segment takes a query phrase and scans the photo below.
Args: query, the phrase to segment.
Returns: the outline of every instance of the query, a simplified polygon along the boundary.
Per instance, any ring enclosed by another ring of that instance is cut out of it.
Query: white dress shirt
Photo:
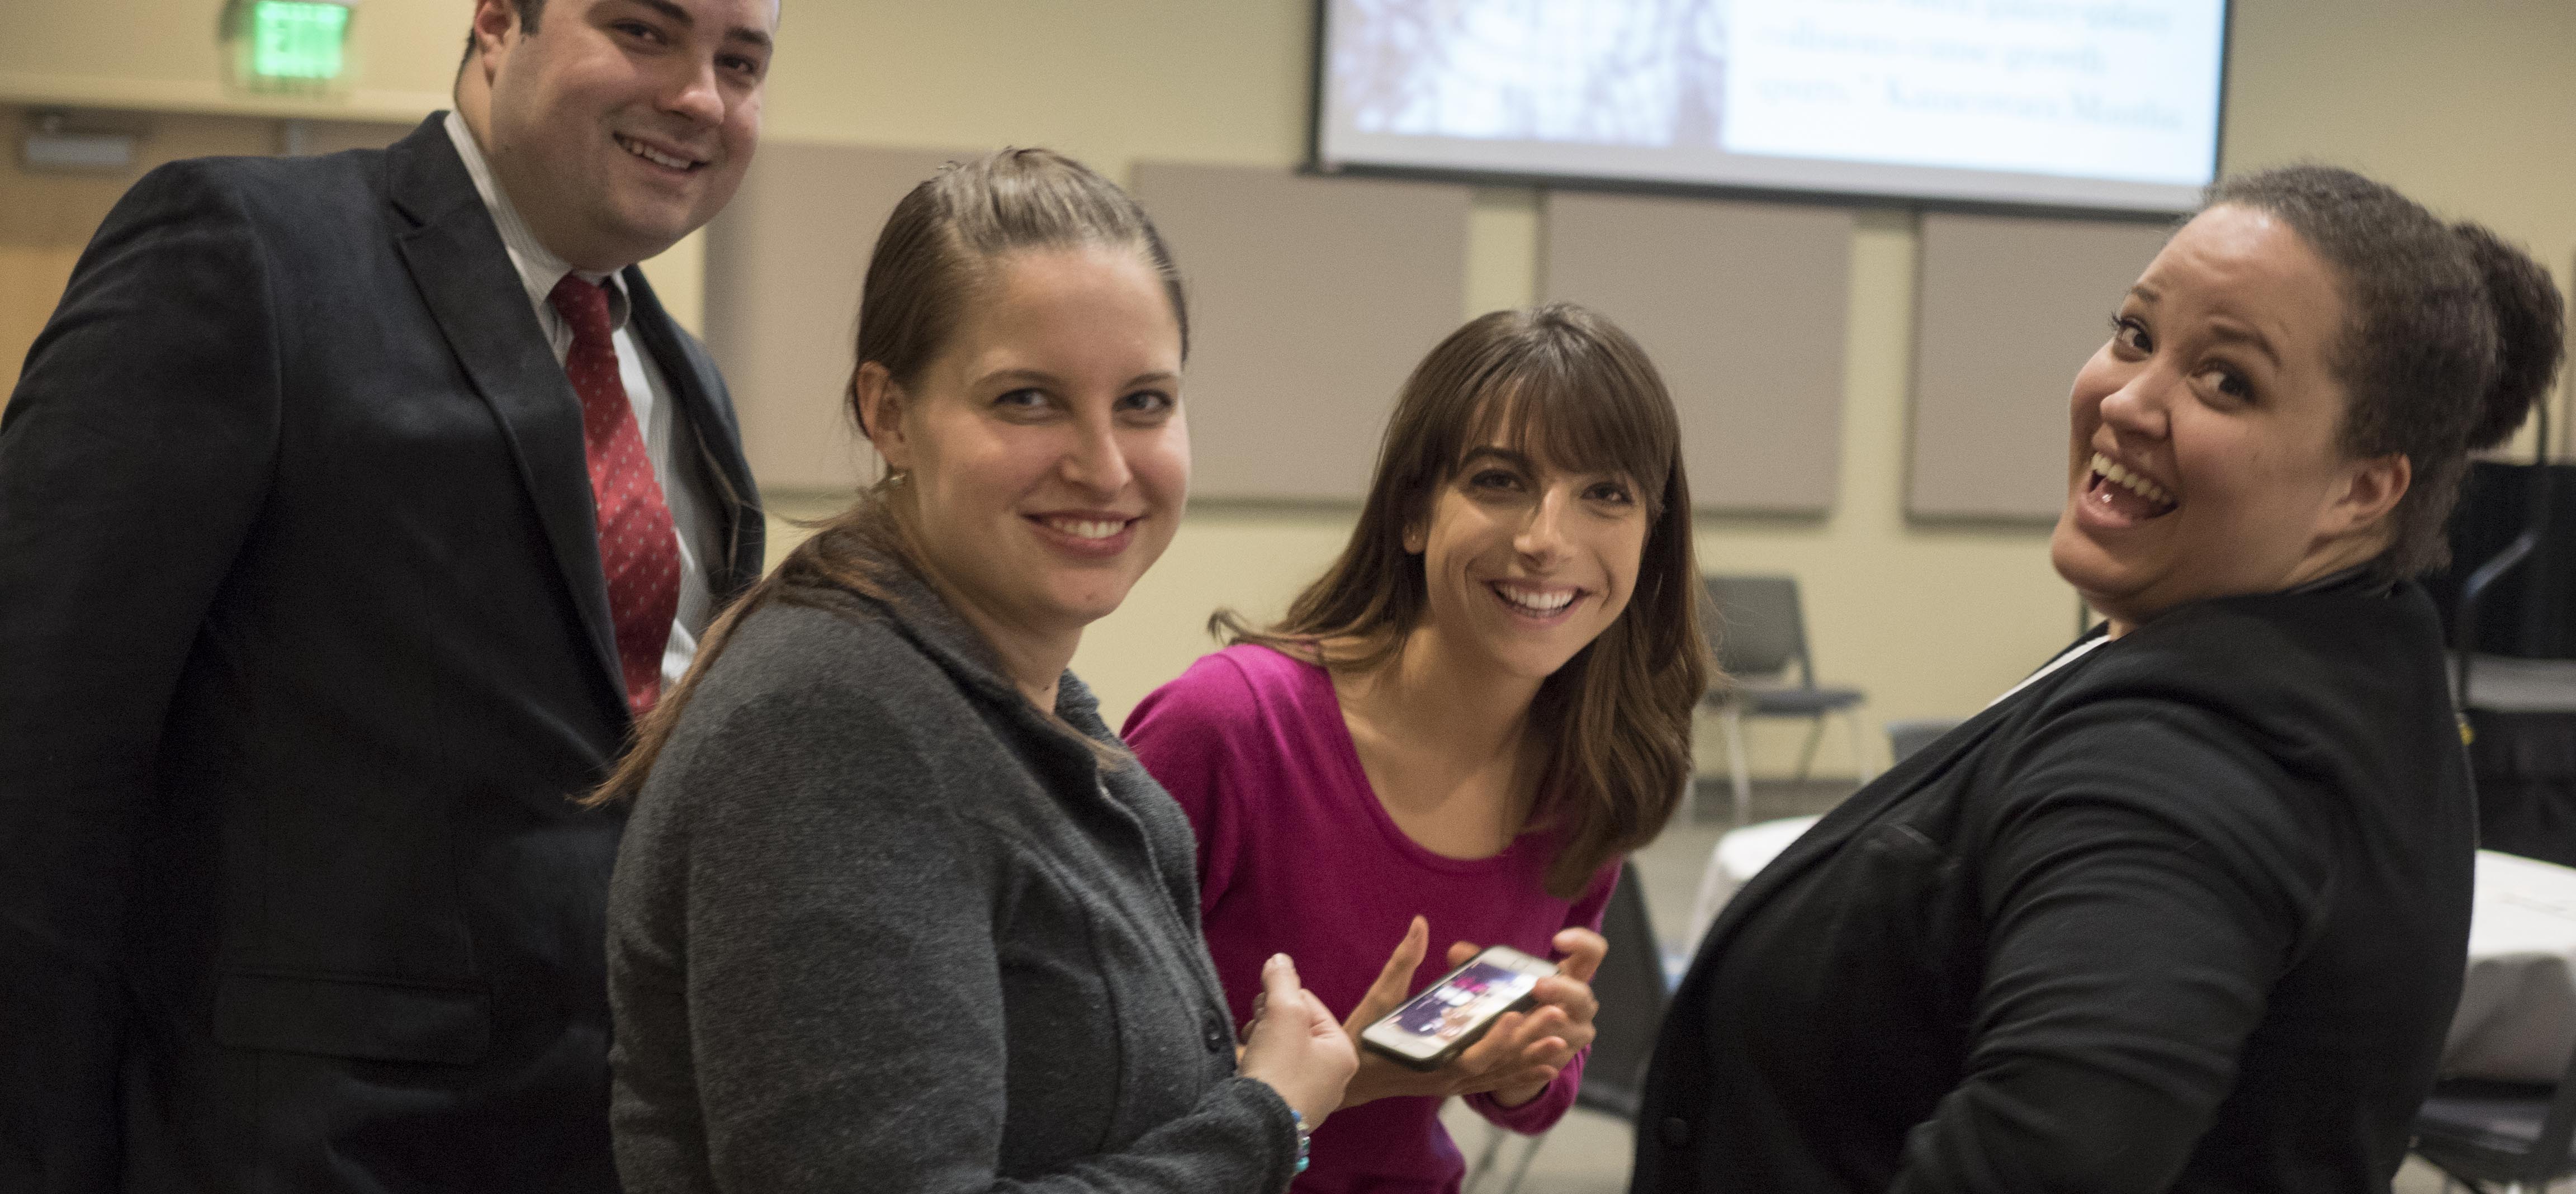
[[[443,124],[493,219],[559,365],[566,359],[574,334],[548,298],[566,273],[605,286],[622,386],[645,439],[648,457],[674,522],[680,565],[679,595],[674,623],[661,665],[666,688],[685,673],[714,608],[711,586],[702,562],[721,554],[711,507],[694,480],[694,471],[675,468],[675,418],[670,390],[660,367],[636,340],[629,324],[631,304],[620,277],[576,270],[544,247],[529,230],[506,195],[499,191],[471,130],[457,112],[449,111]]]

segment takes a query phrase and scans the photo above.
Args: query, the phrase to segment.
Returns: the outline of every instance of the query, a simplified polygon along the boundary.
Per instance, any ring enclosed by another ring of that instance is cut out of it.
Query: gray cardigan
[[[807,589],[751,613],[705,676],[638,800],[618,858],[608,907],[615,1154],[629,1194],[731,1191],[1280,1191],[1290,1179],[1295,1140],[1289,1110],[1269,1085],[1235,1076],[1230,1017],[1198,928],[1191,836],[1181,810],[1136,765],[1101,774],[1089,747],[1044,720],[1000,674],[984,644],[919,582],[903,576],[887,602]],[[1056,712],[1085,735],[1114,743],[1087,690],[1067,672]]]

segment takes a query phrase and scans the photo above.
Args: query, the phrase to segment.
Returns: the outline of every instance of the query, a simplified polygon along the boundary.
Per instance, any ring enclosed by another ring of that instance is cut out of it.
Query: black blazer
[[[567,803],[598,780],[630,731],[595,537],[578,406],[463,164],[435,115],[392,148],[302,159],[205,159],[168,164],[136,183],[97,233],[29,358],[0,435],[0,1190],[610,1190],[603,899],[622,819]],[[720,600],[757,576],[763,532],[727,391],[709,359],[629,269],[633,325],[671,382],[684,456],[715,501],[727,549],[710,570]]]
[[[2462,983],[2475,842],[2473,805],[2430,602],[2410,583],[2385,596],[2348,584],[2327,591],[2213,600],[2173,611],[2001,701],[1851,798],[1747,885],[1713,926],[1673,1003],[1648,1074],[1632,1181],[1637,1192],[2388,1191]]]

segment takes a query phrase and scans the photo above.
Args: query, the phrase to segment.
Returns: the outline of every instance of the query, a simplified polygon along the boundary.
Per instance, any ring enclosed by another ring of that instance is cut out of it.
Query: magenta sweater
[[[1555,842],[1544,832],[1525,833],[1501,854],[1472,861],[1440,857],[1414,842],[1389,818],[1365,778],[1325,669],[1259,646],[1236,646],[1208,656],[1146,698],[1125,723],[1124,740],[1183,808],[1195,830],[1204,932],[1238,1024],[1247,1019],[1262,960],[1279,951],[1292,955],[1307,986],[1341,1017],[1355,1006],[1416,913],[1429,917],[1431,948],[1412,985],[1416,992],[1443,973],[1449,943],[1506,944],[1546,958],[1553,935],[1569,925],[1598,929],[1618,865],[1605,865],[1576,903],[1547,895],[1543,876]],[[1439,1099],[1386,1098],[1334,1114],[1314,1136],[1311,1168],[1294,1185],[1302,1194],[1457,1190],[1464,1161],[1437,1119]],[[1573,1102],[1584,1060],[1579,1056],[1540,1098],[1509,1110],[1480,1095],[1468,1100],[1488,1120],[1533,1135],[1553,1125]]]

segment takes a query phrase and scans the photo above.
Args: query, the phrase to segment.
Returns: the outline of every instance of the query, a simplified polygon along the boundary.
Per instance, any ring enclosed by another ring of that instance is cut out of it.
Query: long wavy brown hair
[[[1161,276],[1187,351],[1187,311],[1177,269],[1151,221],[1130,196],[1077,161],[1047,149],[1011,149],[948,165],[899,201],[875,244],[862,288],[855,354],[857,365],[880,364],[898,385],[910,387],[951,340],[967,306],[1008,254],[1037,250],[1108,247],[1134,251]],[[911,488],[887,479],[865,489],[849,509],[831,518],[712,622],[688,671],[637,724],[634,744],[602,785],[580,802],[595,807],[628,799],[640,791],[706,672],[724,652],[741,620],[770,603],[812,606],[836,590],[884,600],[890,568],[921,572],[908,507]],[[1133,758],[1112,744],[1099,743],[1042,710],[1058,728],[1090,745],[1103,768],[1123,766]],[[864,435],[855,367],[844,400]]]
[[[1221,641],[1258,643],[1308,658],[1320,649],[1325,667],[1344,672],[1367,672],[1394,660],[1429,605],[1423,558],[1405,547],[1407,529],[1427,527],[1439,491],[1456,480],[1468,451],[1497,442],[1564,470],[1619,474],[1636,486],[1650,523],[1632,598],[1618,619],[1540,685],[1527,721],[1536,770],[1530,821],[1562,833],[1545,885],[1559,899],[1579,896],[1600,866],[1654,839],[1680,804],[1692,774],[1691,717],[1715,670],[1702,625],[1687,481],[1679,454],[1678,415],[1660,375],[1638,343],[1604,317],[1572,303],[1480,316],[1443,340],[1416,368],[1400,392],[1360,518],[1344,551],[1275,624],[1255,630],[1224,609],[1209,624]]]

